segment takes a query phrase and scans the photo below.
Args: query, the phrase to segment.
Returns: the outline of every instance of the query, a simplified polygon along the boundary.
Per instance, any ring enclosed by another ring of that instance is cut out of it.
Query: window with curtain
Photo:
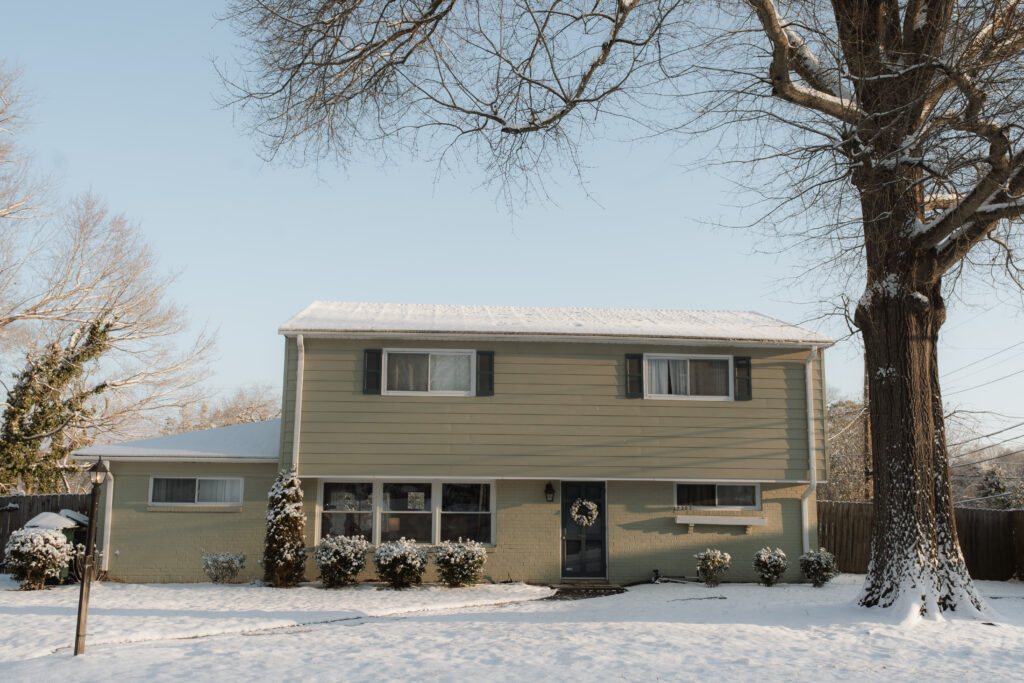
[[[487,544],[491,543],[491,513],[490,498],[491,488],[489,484],[469,483],[442,484],[440,540],[472,540]]]
[[[432,487],[431,483],[384,483],[382,487],[382,496],[380,541],[395,541],[403,537],[417,542],[428,543],[432,542],[433,530],[433,509],[431,493]]]
[[[323,510],[321,520],[321,536],[362,536],[372,542],[373,536],[372,482],[356,482],[334,483],[328,482],[324,484],[323,501]]]
[[[473,364],[475,355],[473,351],[455,350],[419,351],[385,350],[383,361],[384,366],[383,373],[386,379],[385,393],[417,393],[455,395],[473,395]]]
[[[150,504],[200,505],[240,505],[242,501],[242,478],[204,478],[152,477]]]
[[[759,508],[758,484],[687,484],[681,483],[676,485],[676,506],[684,507],[712,508],[716,507],[727,508]]]
[[[646,397],[668,397],[727,398],[731,397],[730,366],[730,357],[697,357],[654,355],[645,356],[646,374],[644,387]]]

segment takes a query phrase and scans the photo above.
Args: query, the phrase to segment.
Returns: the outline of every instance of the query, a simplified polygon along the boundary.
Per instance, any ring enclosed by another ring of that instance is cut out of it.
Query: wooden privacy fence
[[[22,528],[26,523],[41,512],[58,512],[62,509],[69,509],[84,514],[88,514],[90,499],[90,494],[45,494],[39,495],[0,496],[0,566],[3,561],[3,550],[12,532]]]
[[[982,580],[1008,580],[1019,573],[1024,575],[1024,511],[1012,511],[957,508],[955,513],[958,534],[967,566],[972,578]],[[817,504],[819,544],[834,554],[841,572],[866,573],[869,558],[871,531],[874,507],[872,503],[828,502],[823,500]]]

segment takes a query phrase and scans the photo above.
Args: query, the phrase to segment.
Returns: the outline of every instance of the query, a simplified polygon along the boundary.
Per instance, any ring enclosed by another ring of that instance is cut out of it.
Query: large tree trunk
[[[938,376],[937,347],[938,332],[945,319],[945,306],[940,292],[941,281],[918,254],[909,254],[903,237],[912,209],[901,218],[891,207],[900,205],[891,194],[899,189],[891,187],[880,193],[861,193],[865,215],[879,217],[864,227],[867,235],[868,289],[857,310],[856,321],[863,334],[870,400],[869,406],[874,474],[874,519],[870,562],[861,604],[865,606],[904,606],[909,610],[930,614],[961,608],[981,608],[981,603],[967,571],[957,537],[944,432],[943,410]]]

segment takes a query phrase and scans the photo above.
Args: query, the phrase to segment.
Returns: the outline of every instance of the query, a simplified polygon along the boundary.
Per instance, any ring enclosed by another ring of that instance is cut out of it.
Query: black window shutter
[[[477,368],[476,379],[477,383],[476,396],[494,396],[494,351],[477,351],[476,355],[477,359]]]
[[[734,400],[741,401],[752,400],[751,357],[734,357],[734,371],[735,375],[734,392]]]
[[[626,372],[626,385],[625,394],[626,398],[642,398],[644,394],[643,377],[643,354],[625,354]]]
[[[363,394],[381,394],[382,364],[382,350],[378,349],[368,349],[364,351],[364,377]]]

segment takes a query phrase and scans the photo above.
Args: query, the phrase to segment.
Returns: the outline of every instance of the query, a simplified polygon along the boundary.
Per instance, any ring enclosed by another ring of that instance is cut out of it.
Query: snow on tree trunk
[[[305,548],[304,529],[303,494],[300,481],[294,469],[280,471],[269,493],[266,532],[263,558],[264,582],[277,587],[291,587],[297,585],[304,579]]]
[[[888,190],[861,192],[864,215],[879,217],[865,222],[868,286],[857,308],[856,321],[863,334],[869,386],[871,437],[874,471],[874,517],[869,567],[860,603],[865,606],[899,607],[915,614],[935,615],[944,610],[983,607],[967,571],[956,533],[937,361],[937,337],[945,318],[945,306],[940,292],[941,281],[920,253],[913,253],[901,237],[900,225],[912,225],[916,212],[909,206],[902,217],[891,209],[913,192],[895,181]],[[877,178],[870,185],[878,189]]]

